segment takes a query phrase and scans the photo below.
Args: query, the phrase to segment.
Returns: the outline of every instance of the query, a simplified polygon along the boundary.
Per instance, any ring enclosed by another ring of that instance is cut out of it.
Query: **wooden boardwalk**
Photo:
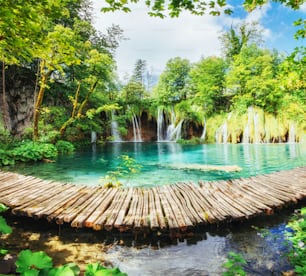
[[[0,202],[10,207],[13,214],[38,218],[45,218],[50,221],[54,221],[59,224],[70,223],[72,227],[88,227],[97,230],[111,230],[144,232],[157,231],[184,232],[197,226],[235,220],[240,220],[264,213],[271,214],[275,208],[281,207],[289,203],[294,203],[306,197],[306,166],[301,168],[243,179],[206,182],[202,181],[197,185],[190,183],[179,183],[151,188],[110,188],[81,186],[43,180],[30,176],[26,176],[13,173],[0,171]]]

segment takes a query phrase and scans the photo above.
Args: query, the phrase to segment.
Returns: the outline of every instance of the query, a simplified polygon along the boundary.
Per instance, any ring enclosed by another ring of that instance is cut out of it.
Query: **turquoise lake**
[[[74,154],[61,156],[53,163],[20,164],[6,169],[47,179],[52,179],[64,182],[72,182],[77,184],[96,185],[100,183],[100,179],[110,172],[117,170],[120,163],[120,156],[127,155],[137,161],[142,167],[141,172],[119,180],[126,186],[147,186],[162,185],[185,181],[214,180],[245,177],[285,170],[306,165],[306,144],[215,144],[190,146],[163,142],[165,143],[111,143],[104,145],[92,145],[77,150]],[[210,276],[221,275],[224,271],[223,265],[229,252],[241,253],[248,263],[245,267],[247,274],[252,276],[263,275],[282,275],[282,272],[292,269],[285,255],[288,249],[284,236],[287,230],[286,225],[294,212],[293,206],[280,210],[273,216],[258,217],[249,221],[223,225],[212,229],[201,230],[182,240],[172,239],[165,237],[157,237],[144,243],[133,236],[129,243],[122,237],[114,238],[114,246],[106,253],[106,259],[123,271],[133,276],[154,275],[206,275]],[[241,167],[242,171],[229,173],[221,171],[203,171],[188,169],[176,169],[170,166],[187,164],[229,166],[235,165]],[[294,207],[299,208],[305,205],[305,201]],[[122,238],[126,241],[123,245],[119,245]]]
[[[101,178],[108,174],[109,172],[118,170],[121,162],[120,156],[127,155],[133,159],[142,166],[140,173],[127,175],[129,176],[118,178],[125,186],[151,186],[168,184],[191,181],[196,183],[200,180],[213,180],[246,177],[273,172],[275,171],[284,170],[306,165],[306,144],[239,144],[235,145],[229,144],[182,145],[175,143],[127,143],[110,143],[103,145],[90,145],[77,150],[76,152],[70,155],[62,155],[57,158],[56,162],[52,163],[21,164],[10,168],[21,173],[33,175],[46,179],[52,179],[65,182],[72,182],[78,184],[94,185],[101,184]],[[189,169],[181,169],[180,166],[189,165],[239,166],[242,170],[238,172],[210,171],[204,171]]]

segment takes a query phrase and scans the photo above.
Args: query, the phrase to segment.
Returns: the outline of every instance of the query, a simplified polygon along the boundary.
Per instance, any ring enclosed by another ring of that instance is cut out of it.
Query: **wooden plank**
[[[103,229],[106,222],[109,217],[113,211],[116,207],[117,203],[120,201],[122,194],[122,192],[120,188],[110,188],[113,189],[114,195],[111,196],[111,199],[108,199],[108,206],[107,208],[99,217],[94,223],[93,225],[93,229],[98,230],[99,230]]]
[[[156,214],[158,222],[159,228],[159,229],[163,231],[163,230],[167,228],[167,224],[165,218],[165,214],[162,207],[160,198],[158,192],[157,188],[151,188],[152,193],[153,193],[155,205]]]
[[[134,225],[134,229],[137,231],[139,231],[142,227],[142,223],[143,217],[142,219],[143,213],[143,207],[144,203],[143,192],[141,188],[137,188],[138,198],[138,202],[135,215]]]
[[[126,198],[125,198],[123,203],[118,213],[118,215],[114,223],[114,227],[119,229],[120,231],[124,231],[126,230],[125,226],[123,222],[124,218],[128,211],[130,204],[133,192],[133,189],[131,188],[130,188],[126,190],[128,190],[128,192]]]
[[[120,191],[118,194],[120,195],[114,202],[113,206],[112,211],[108,213],[107,219],[104,225],[104,227],[107,231],[111,231],[121,210],[124,206],[125,202],[127,204],[129,204],[130,198],[127,198],[129,193],[129,189],[125,188],[121,189],[119,189]]]
[[[134,225],[134,222],[136,217],[136,213],[138,202],[138,192],[137,188],[133,188],[132,192],[132,196],[129,210],[124,219],[123,224],[126,230],[132,229]]]
[[[150,188],[149,190],[148,188],[149,202],[149,216],[150,226],[151,230],[155,231],[159,228],[157,212],[157,206],[156,208],[154,193],[152,188]]]
[[[186,202],[186,207],[192,215],[195,223],[198,224],[206,224],[208,220],[207,219],[207,215],[202,215],[206,212],[202,208],[198,203],[197,199],[195,199],[193,194],[188,184],[187,186],[186,183],[178,183],[176,187],[182,193],[184,193],[184,198]]]
[[[62,185],[64,186],[59,186],[60,190],[56,191],[58,192],[56,193],[61,195],[52,197],[49,196],[45,197],[43,201],[39,200],[34,204],[20,210],[26,214],[27,214],[27,216],[39,218],[45,215],[51,210],[56,207],[57,208],[58,208],[63,204],[64,204],[66,198],[69,198],[71,192],[75,192],[75,188],[74,186],[66,185],[68,186]]]
[[[14,203],[19,206],[12,209],[12,213],[15,214],[24,215],[28,216],[28,211],[27,213],[28,208],[30,210],[34,208],[37,208],[47,200],[49,200],[55,196],[59,195],[62,191],[66,189],[67,188],[63,185],[57,185],[50,187],[50,190],[47,190],[47,193],[36,195],[37,194],[27,195],[26,199],[21,202],[19,203],[21,204]]]
[[[75,202],[66,207],[65,208],[60,214],[56,214],[56,218],[53,213],[51,216],[55,219],[58,224],[63,224],[64,222],[69,223],[78,215],[82,212],[82,213],[85,212],[87,206],[91,203],[92,199],[96,197],[99,193],[99,191],[101,188],[97,186],[98,187],[87,187],[83,190],[80,193],[81,196],[76,199]]]
[[[43,181],[38,182],[33,182],[34,186],[30,189],[26,189],[20,190],[10,194],[3,197],[2,198],[9,204],[11,208],[22,205],[30,201],[33,203],[33,200],[38,197],[40,197],[44,194],[48,193],[54,186],[52,185],[52,181]]]
[[[148,229],[150,227],[150,223],[149,206],[149,196],[148,189],[142,189],[143,193],[144,200],[143,201],[143,205],[142,222],[142,226],[144,229]]]
[[[165,185],[164,187],[167,192],[164,194],[168,197],[168,202],[170,203],[176,217],[176,219],[179,225],[180,230],[184,232],[189,228],[193,226],[192,218],[193,220],[193,218],[188,211],[189,210],[185,210],[183,206],[186,204],[186,200],[182,197],[181,198],[182,202],[180,202],[180,200],[177,195],[175,185]]]
[[[165,218],[167,223],[170,230],[176,230],[180,229],[179,224],[176,219],[175,213],[174,213],[172,208],[171,207],[171,203],[168,202],[167,197],[165,194],[166,192],[164,188],[165,187],[156,187],[156,189],[160,198],[160,201],[165,214]]]
[[[90,227],[94,228],[95,224],[95,222],[104,212],[108,207],[113,198],[117,192],[117,189],[111,188],[100,188],[91,198],[82,205],[82,210],[77,216],[69,217],[69,220],[73,222],[71,222],[72,227],[84,227],[82,226]],[[67,216],[66,215],[64,221],[68,220],[67,219]]]

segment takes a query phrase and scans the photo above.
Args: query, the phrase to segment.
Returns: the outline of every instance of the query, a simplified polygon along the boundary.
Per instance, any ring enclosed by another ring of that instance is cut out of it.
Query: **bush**
[[[12,156],[11,152],[7,150],[4,150],[0,149],[0,166],[12,165],[16,162],[14,162],[14,158]]]
[[[204,142],[200,139],[202,138],[196,137],[192,137],[190,140],[180,139],[179,138],[176,142],[183,145],[196,145],[201,144]]]
[[[67,141],[61,140],[59,140],[55,145],[57,149],[58,152],[64,154],[66,154],[74,152],[75,148],[73,144]]]
[[[43,143],[37,143],[30,141],[28,141],[21,144],[21,145],[16,148],[12,150],[12,155],[15,160],[20,161],[26,162],[29,161],[36,161],[44,159],[54,159],[57,155],[57,150],[55,146],[51,144]]]
[[[292,230],[287,232],[287,239],[292,243],[292,248],[289,254],[289,260],[292,265],[294,265],[295,271],[299,275],[306,275],[306,208],[302,208],[300,214],[293,219],[293,220],[286,226]]]

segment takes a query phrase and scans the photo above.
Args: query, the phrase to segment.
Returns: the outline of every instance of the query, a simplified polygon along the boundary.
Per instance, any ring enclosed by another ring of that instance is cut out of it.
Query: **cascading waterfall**
[[[220,126],[217,130],[215,136],[216,143],[227,143],[228,137],[228,129],[227,122],[226,122]]]
[[[200,138],[203,142],[205,141],[206,133],[206,120],[204,117],[203,128],[202,134]]]
[[[164,115],[163,110],[159,107],[158,107],[157,124],[157,141],[159,142],[164,141],[164,132],[163,134],[164,126]]]
[[[167,130],[167,140],[170,141],[176,141],[180,139],[181,137],[182,126],[184,121],[183,119],[181,120],[180,120],[176,127],[174,124],[175,123],[170,124]]]
[[[286,142],[291,143],[295,143],[296,141],[296,135],[295,126],[292,122],[290,126],[289,126],[288,141]]]
[[[250,131],[253,115],[253,107],[249,107],[248,110],[248,114],[247,116],[248,120],[243,132],[242,144],[243,143],[249,143],[250,141]]]
[[[134,142],[142,142],[141,131],[140,122],[138,120],[137,116],[134,114],[133,113],[132,122],[133,128]]]
[[[95,131],[91,131],[91,143],[94,144],[97,142],[97,135]]]
[[[254,127],[254,139],[253,143],[259,143],[261,142],[259,128],[259,114],[256,112],[255,112],[253,117]]]
[[[119,132],[118,127],[118,123],[115,118],[115,113],[113,110],[111,116],[111,120],[112,118],[111,123],[111,134],[113,138],[113,141],[116,142],[122,142],[122,139]]]

